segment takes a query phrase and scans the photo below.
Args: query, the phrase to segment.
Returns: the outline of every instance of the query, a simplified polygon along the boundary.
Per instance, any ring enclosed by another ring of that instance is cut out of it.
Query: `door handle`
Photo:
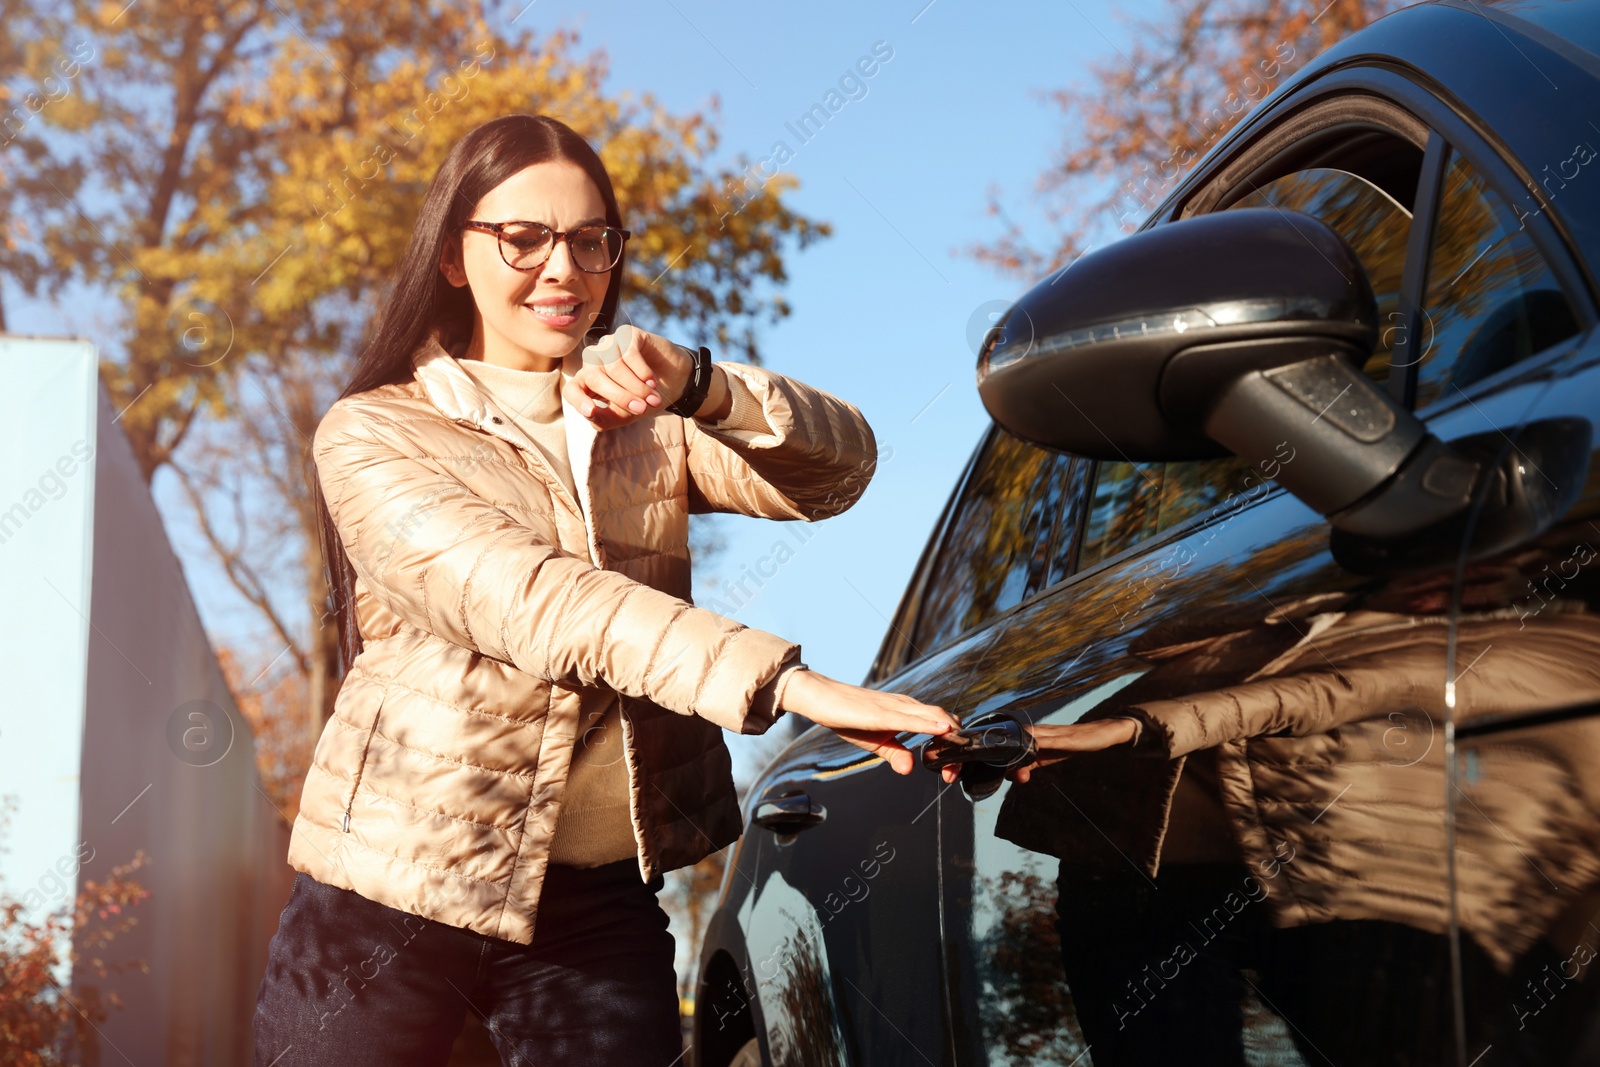
[[[821,823],[826,817],[826,810],[805,791],[791,787],[783,792],[770,794],[759,800],[752,818],[754,824],[780,834],[793,834]]]
[[[933,771],[953,763],[961,766],[959,781],[966,796],[974,802],[993,795],[1003,783],[1006,769],[1035,760],[1037,749],[1032,732],[1024,722],[1005,712],[994,712],[979,716],[964,724],[959,731],[931,738],[919,751],[921,765]]]
[[[937,770],[949,764],[983,764],[994,767],[1004,768],[1032,761],[1037,749],[1032,733],[1022,721],[1001,711],[979,716],[961,726],[960,730],[931,738],[920,748],[920,762],[926,769]]]

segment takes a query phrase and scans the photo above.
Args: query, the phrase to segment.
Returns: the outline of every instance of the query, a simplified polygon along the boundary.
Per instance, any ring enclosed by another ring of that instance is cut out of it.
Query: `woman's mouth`
[[[557,328],[562,328],[578,323],[578,313],[582,306],[581,302],[557,304],[524,305],[540,322]]]

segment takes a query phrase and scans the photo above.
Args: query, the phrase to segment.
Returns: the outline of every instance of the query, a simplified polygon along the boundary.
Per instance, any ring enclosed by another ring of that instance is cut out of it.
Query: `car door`
[[[1069,560],[1065,576],[1009,611],[989,665],[964,696],[972,712],[1003,711],[1046,726],[1125,714],[1145,717],[1141,744],[1072,757],[985,796],[948,787],[938,803],[950,1010],[961,1064],[1447,1063],[1453,1035],[1450,863],[1441,732],[1454,554],[1389,575],[1354,570],[1341,563],[1322,517],[1267,482],[1297,455],[1290,439],[1269,455],[1169,464],[1095,463],[1084,492],[1059,512],[1050,543]],[[1188,202],[1205,210],[1268,206],[1315,215],[1341,234],[1363,261],[1387,327],[1365,372],[1402,389],[1411,338],[1403,327],[1427,128],[1392,101],[1340,99],[1299,108],[1234,158],[1221,160]]]
[[[880,759],[820,728],[812,728],[791,745],[762,777],[753,796],[742,850],[754,850],[754,860],[744,856],[730,877],[749,879],[732,894],[748,960],[742,983],[764,1045],[765,1062],[774,1066],[949,1063],[937,968],[937,905],[934,893],[935,820],[928,812],[936,787],[928,775],[898,776]]]
[[[767,1063],[774,1065],[943,1064],[951,1063],[939,935],[937,829],[933,808],[940,780],[928,774],[896,775],[885,763],[824,729],[813,727],[787,748],[756,782],[739,859],[729,877],[745,879],[725,897],[735,906],[749,961],[731,1006],[753,1008]],[[1020,595],[997,570],[990,592],[965,602],[945,583],[930,580],[935,561],[991,539],[990,526],[1007,522],[989,510],[989,496],[971,488],[971,468],[963,473],[919,561],[865,685],[905,694],[960,714],[965,681],[980,674],[997,632],[980,624],[998,613],[994,605],[1014,603]]]
[[[1447,668],[1446,798],[1452,833],[1453,923],[1456,933],[1452,994],[1459,1001],[1462,1063],[1573,1065],[1600,1062],[1600,989],[1591,963],[1600,953],[1600,590],[1593,567],[1600,554],[1600,493],[1592,451],[1600,402],[1592,305],[1575,264],[1549,221],[1514,211],[1507,193],[1518,189],[1503,161],[1465,129],[1437,150],[1438,184],[1417,318],[1421,328],[1408,390],[1431,429],[1444,440],[1482,442],[1485,456],[1507,471],[1509,488],[1493,483],[1480,494],[1473,523],[1461,534]]]

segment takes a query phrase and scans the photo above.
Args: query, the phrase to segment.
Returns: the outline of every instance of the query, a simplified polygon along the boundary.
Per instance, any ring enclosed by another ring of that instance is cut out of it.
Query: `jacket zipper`
[[[372,738],[375,733],[382,707],[386,701],[388,687],[386,684],[380,697],[378,706],[374,711],[372,720],[355,776],[342,820],[341,832],[349,833],[353,803],[363,775]]]

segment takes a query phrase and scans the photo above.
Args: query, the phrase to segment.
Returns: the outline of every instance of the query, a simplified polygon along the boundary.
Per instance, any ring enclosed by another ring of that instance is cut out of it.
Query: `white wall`
[[[85,855],[79,878],[99,878],[143,848],[151,862],[134,876],[153,894],[135,909],[141,924],[112,944],[108,959],[142,958],[151,969],[102,979],[80,966],[74,983],[116,989],[124,1003],[101,1026],[100,1063],[236,1064],[249,1062],[250,1020],[268,942],[288,893],[287,830],[258,784],[251,737],[229,693],[157,511],[98,379],[96,352],[86,341],[0,338],[0,370],[14,387],[0,395],[7,461],[0,476],[0,509],[22,499],[28,512],[0,546],[0,622],[12,683],[21,682],[22,699],[0,701],[0,793],[19,793],[25,806],[1,870],[14,894],[66,855],[65,870]],[[31,491],[52,467],[66,487],[40,507]],[[65,472],[79,453],[89,455],[70,475]]]

